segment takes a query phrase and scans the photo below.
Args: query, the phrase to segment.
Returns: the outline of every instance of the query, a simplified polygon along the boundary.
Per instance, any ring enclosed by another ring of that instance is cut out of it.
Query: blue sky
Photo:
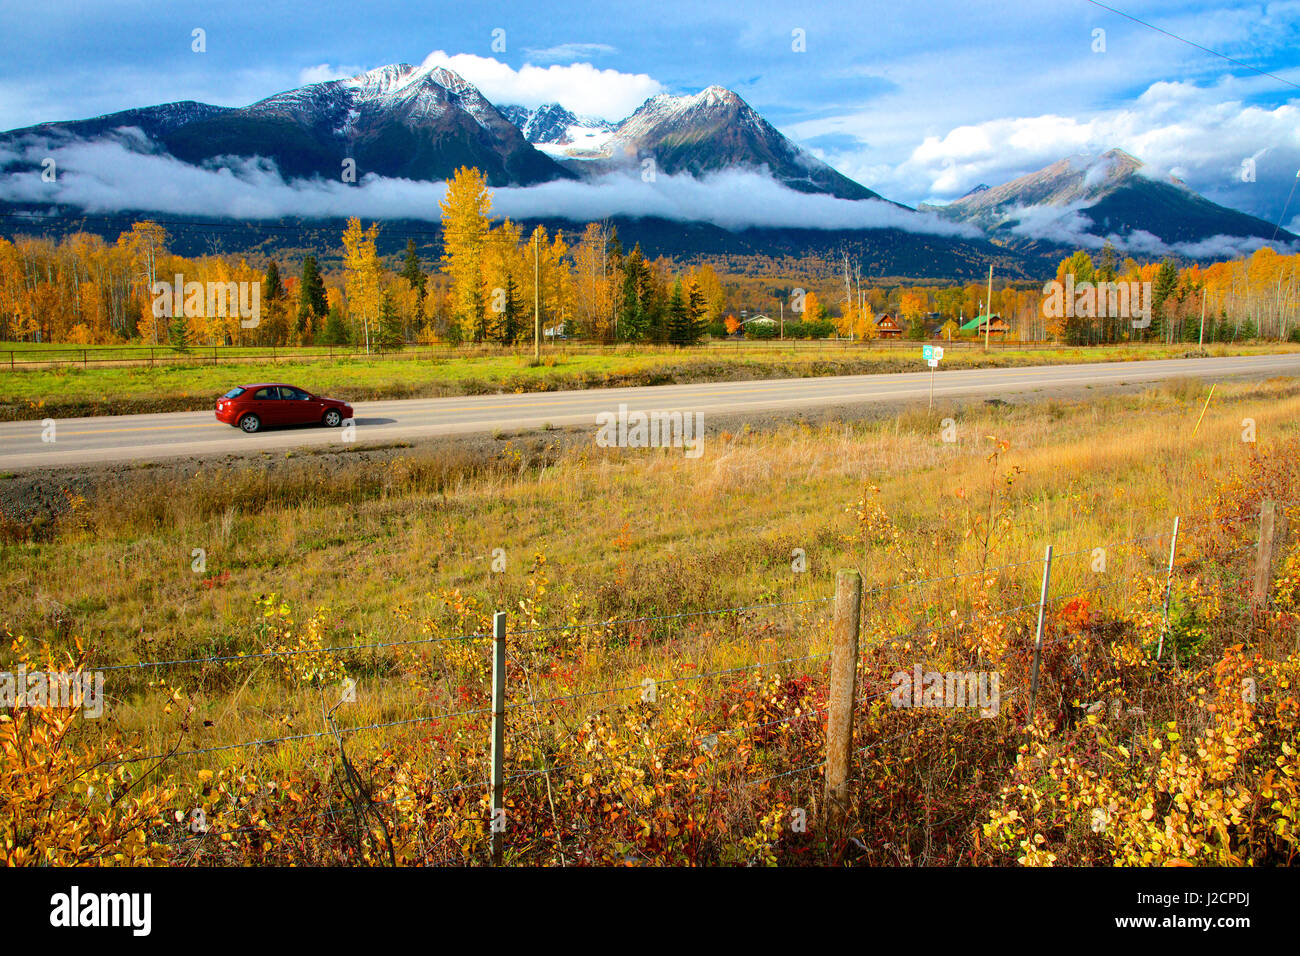
[[[1173,173],[1213,199],[1276,221],[1300,165],[1300,89],[1226,62],[1084,1],[996,2],[989,0],[915,0],[911,2],[744,4],[711,2],[421,3],[371,5],[353,2],[256,3],[54,2],[8,4],[0,12],[0,130],[182,98],[238,106],[302,83],[396,62],[424,63],[435,50],[497,103],[558,100],[575,109],[621,119],[653,92],[690,93],[713,83],[734,89],[779,129],[849,175],[893,199],[911,204],[954,198],[980,182],[994,184],[1071,154],[1123,147],[1162,173]],[[1300,83],[1300,0],[1274,3],[1114,0],[1109,4],[1291,82]],[[205,30],[207,53],[191,52],[191,30]],[[1245,159],[1255,160],[1256,181],[1244,181],[1239,171]],[[804,31],[805,52],[792,49],[795,30]],[[505,51],[493,49],[494,30],[504,30]]]

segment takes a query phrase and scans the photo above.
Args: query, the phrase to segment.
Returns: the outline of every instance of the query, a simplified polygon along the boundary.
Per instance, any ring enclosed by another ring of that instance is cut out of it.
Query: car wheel
[[[261,426],[261,422],[257,415],[249,413],[241,417],[239,421],[239,428],[246,433],[251,434],[257,432]]]
[[[328,409],[323,416],[323,424],[328,427],[338,427],[342,421],[341,413],[336,409]]]

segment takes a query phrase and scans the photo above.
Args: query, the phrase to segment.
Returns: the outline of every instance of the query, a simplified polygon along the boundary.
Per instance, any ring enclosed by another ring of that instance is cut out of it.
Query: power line
[[[1278,232],[1281,228],[1295,192],[1297,182],[1300,182],[1300,171],[1298,171],[1296,177],[1292,180],[1292,185],[1278,222],[1275,228],[1272,238],[1276,239]]]
[[[1153,30],[1185,44],[1263,76],[1270,78],[1293,88],[1300,89],[1300,84],[1295,83],[1214,50],[1120,10],[1095,0],[1085,0],[1087,2]]]

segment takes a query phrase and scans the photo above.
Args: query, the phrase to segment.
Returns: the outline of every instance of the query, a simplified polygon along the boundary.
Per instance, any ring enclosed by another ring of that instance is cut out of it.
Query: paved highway
[[[405,400],[355,404],[357,443],[387,442],[450,434],[581,424],[596,426],[596,414],[616,411],[621,402],[632,411],[681,410],[713,414],[886,402],[927,400],[932,378],[928,370],[906,373]],[[280,429],[249,435],[216,421],[212,411],[206,411],[56,420],[52,443],[42,439],[48,432],[39,421],[0,423],[0,471],[89,464],[151,460],[177,456],[255,453],[343,442],[344,430],[318,427]],[[1196,376],[1208,382],[1240,377],[1300,376],[1300,353],[1277,355],[940,371],[934,378],[934,397],[1001,397],[1020,393],[1061,391],[1090,386],[1148,383],[1183,376]],[[310,380],[293,383],[311,389]]]

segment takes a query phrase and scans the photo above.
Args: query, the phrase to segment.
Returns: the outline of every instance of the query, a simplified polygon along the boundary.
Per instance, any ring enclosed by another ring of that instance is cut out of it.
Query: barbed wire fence
[[[824,810],[827,827],[835,828],[848,811],[858,758],[922,731],[924,723],[866,742],[855,727],[855,716],[896,696],[896,687],[874,685],[865,663],[872,653],[918,646],[912,657],[919,667],[921,641],[999,620],[1016,625],[1027,641],[991,660],[977,656],[976,667],[1002,667],[1013,657],[1028,668],[1011,687],[998,686],[993,716],[1001,712],[1001,700],[1014,700],[1019,724],[1032,725],[1038,705],[1044,652],[1080,641],[1082,635],[1056,626],[1048,610],[1059,612],[1085,596],[1132,588],[1132,580],[1106,572],[1106,555],[1126,549],[1143,554],[1159,594],[1141,609],[1156,621],[1155,660],[1180,667],[1170,627],[1171,594],[1177,573],[1209,556],[1220,563],[1237,562],[1254,552],[1253,564],[1237,569],[1248,575],[1251,609],[1264,609],[1287,536],[1286,508],[1300,508],[1300,502],[1264,500],[1258,512],[1185,523],[1175,517],[1170,529],[1059,554],[1048,545],[1041,560],[1027,559],[961,573],[864,588],[861,569],[838,571],[833,595],[790,601],[771,601],[713,609],[509,629],[506,611],[495,612],[491,633],[475,631],[461,635],[140,661],[96,668],[105,672],[148,673],[177,668],[258,664],[306,655],[340,655],[443,645],[489,650],[491,674],[487,699],[467,707],[352,725],[340,725],[322,696],[323,729],[182,749],[183,733],[173,747],[102,764],[107,770],[129,765],[147,776],[172,762],[237,751],[258,755],[283,744],[324,744],[351,769],[343,749],[344,737],[443,723],[472,728],[486,739],[481,767],[464,767],[466,780],[385,799],[358,792],[354,770],[351,801],[280,818],[281,824],[328,820],[421,804],[436,796],[463,800],[469,812],[482,815],[494,864],[504,861],[510,829],[507,817],[507,791],[532,781],[543,784],[554,816],[553,791],[576,774],[606,768],[610,761],[598,746],[587,748],[582,759],[552,743],[551,753],[534,754],[533,765],[507,767],[507,730],[550,721],[571,743],[578,732],[559,715],[576,704],[578,718],[589,723],[630,695],[637,704],[653,704],[666,688],[698,688],[767,674],[786,680],[825,681],[825,704],[798,701],[792,712],[691,733],[683,742],[709,762],[717,758],[722,741],[750,741],[804,727],[823,750],[823,759],[782,769],[753,762],[744,790],[783,784],[799,788]],[[709,667],[705,659],[682,672],[564,694],[538,692],[519,652],[527,639],[583,633],[595,637],[598,647],[628,649],[631,628],[717,620],[780,611],[803,615],[792,629],[830,627],[829,647],[804,654],[780,654],[726,667]],[[1040,565],[1040,586],[1034,599],[996,609],[981,606],[962,616],[953,608],[945,620],[921,620],[902,630],[882,629],[876,619],[863,626],[863,610],[887,608],[893,595],[1020,571]],[[239,808],[250,820],[218,832],[204,825],[202,813],[178,820],[180,832],[161,842],[195,851],[224,834],[256,831],[257,803]],[[1257,521],[1256,541],[1231,548],[1191,553],[1186,544],[1239,525],[1238,542]],[[1054,576],[1067,560],[1090,558],[1088,572],[1098,582],[1053,594]],[[969,701],[944,710],[946,717],[970,712]],[[507,683],[509,674],[523,678],[523,695]],[[554,827],[557,852],[565,859],[559,822]],[[627,808],[644,803],[622,789]],[[810,623],[807,614],[823,615]]]

